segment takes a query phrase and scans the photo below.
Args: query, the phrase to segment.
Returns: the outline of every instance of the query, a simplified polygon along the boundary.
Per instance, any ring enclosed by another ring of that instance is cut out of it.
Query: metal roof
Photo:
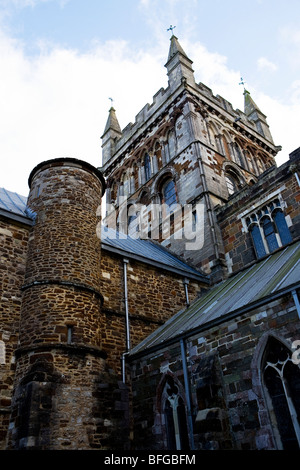
[[[9,191],[3,188],[0,188],[0,215],[18,222],[31,226],[33,225],[36,216],[27,206],[27,198],[18,194],[14,192]]]
[[[209,292],[196,301],[189,307],[179,312],[132,350],[130,354],[146,353],[152,349],[156,349],[175,342],[182,337],[187,337],[197,331],[202,331],[213,325],[231,318],[265,303],[296,288],[300,288],[300,242],[296,242],[269,256],[252,266],[240,272],[212,288]]]
[[[3,188],[0,188],[0,209],[3,209],[9,212],[27,217],[26,210],[27,198],[19,195],[19,194],[12,192],[9,191]]]
[[[112,251],[125,257],[133,258],[139,261],[161,267],[165,269],[185,276],[192,279],[201,280],[208,283],[208,277],[202,273],[187,264],[161,246],[149,240],[132,238],[113,229],[106,227],[102,227],[102,248]]]

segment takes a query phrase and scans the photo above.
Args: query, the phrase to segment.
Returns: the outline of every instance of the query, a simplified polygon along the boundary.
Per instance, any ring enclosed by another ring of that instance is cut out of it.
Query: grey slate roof
[[[27,198],[18,194],[14,192],[9,191],[3,188],[0,188],[0,209],[2,209],[15,214],[24,216],[26,217],[27,215],[25,211],[26,209]]]
[[[256,306],[266,304],[268,301],[300,287],[300,242],[296,242],[275,253],[217,285],[186,309],[179,312],[133,349],[130,354],[143,354],[175,342],[184,337],[187,338],[194,333],[203,331],[211,326],[250,310]]]
[[[102,228],[102,248],[107,249],[121,255],[133,258],[142,262],[150,263],[156,266],[163,267],[167,270],[178,273],[192,279],[201,280],[208,283],[208,278],[204,275],[175,256],[159,245],[155,244],[150,240],[144,240],[132,238],[121,234],[110,228]]]

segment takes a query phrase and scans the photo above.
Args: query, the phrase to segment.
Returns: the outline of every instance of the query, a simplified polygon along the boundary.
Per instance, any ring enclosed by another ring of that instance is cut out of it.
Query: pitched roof
[[[0,208],[16,214],[27,216],[25,212],[27,199],[27,198],[19,195],[19,194],[12,192],[9,191],[3,188],[0,188]]]
[[[12,218],[17,221],[24,222],[30,225],[32,224],[33,215],[27,207],[27,197],[22,196],[14,192],[9,191],[3,188],[0,188],[0,215]]]
[[[188,278],[197,280],[201,280],[208,283],[208,277],[184,262],[163,247],[149,240],[131,238],[131,237],[120,233],[110,228],[106,227],[102,229],[102,248],[116,253],[125,257],[128,257],[149,264],[151,264],[169,271],[175,272]]]
[[[220,323],[252,309],[295,289],[300,287],[300,241],[282,249],[217,285],[186,309],[180,311],[132,350],[130,355],[145,354],[152,350],[156,350],[176,342],[181,338],[187,338],[194,334],[205,330],[212,326]]]

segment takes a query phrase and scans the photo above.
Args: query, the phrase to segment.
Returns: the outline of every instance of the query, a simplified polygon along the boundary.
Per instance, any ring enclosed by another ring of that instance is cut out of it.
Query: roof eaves
[[[177,343],[182,339],[187,339],[196,334],[218,325],[222,323],[254,309],[269,303],[271,301],[275,300],[300,288],[300,281],[277,292],[272,292],[263,298],[255,301],[235,310],[221,316],[208,321],[194,328],[185,331],[181,331],[177,334],[165,340],[163,340],[159,343],[155,343],[151,346],[142,348],[147,342],[151,336],[147,338],[142,342],[128,354],[128,358],[131,360],[144,356],[171,345]],[[171,322],[172,318],[164,324],[164,327],[169,326],[166,324]],[[137,352],[133,352],[136,348]],[[181,310],[178,314],[182,313]]]
[[[159,262],[145,256],[144,256],[114,247],[109,244],[105,244],[105,242],[102,242],[101,248],[105,250],[127,258],[160,268],[180,275],[186,277],[186,278],[204,282],[209,285],[210,281],[208,277],[200,273],[199,274],[195,271],[193,272],[188,269],[182,269]]]

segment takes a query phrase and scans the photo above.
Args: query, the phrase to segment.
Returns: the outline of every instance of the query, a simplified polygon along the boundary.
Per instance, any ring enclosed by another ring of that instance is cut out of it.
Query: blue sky
[[[44,160],[57,157],[72,157],[84,159],[97,167],[101,165],[101,136],[104,129],[110,105],[109,97],[113,97],[121,128],[135,120],[135,116],[160,88],[168,86],[165,65],[168,54],[170,33],[166,30],[171,24],[177,27],[174,31],[185,51],[192,60],[197,82],[202,82],[232,103],[234,108],[243,109],[243,87],[238,84],[242,75],[255,102],[267,116],[275,144],[283,147],[277,159],[278,164],[287,160],[290,152],[300,146],[299,131],[300,99],[300,0],[59,0],[0,0],[0,154],[1,162],[0,187],[28,195],[27,177],[34,166]]]

